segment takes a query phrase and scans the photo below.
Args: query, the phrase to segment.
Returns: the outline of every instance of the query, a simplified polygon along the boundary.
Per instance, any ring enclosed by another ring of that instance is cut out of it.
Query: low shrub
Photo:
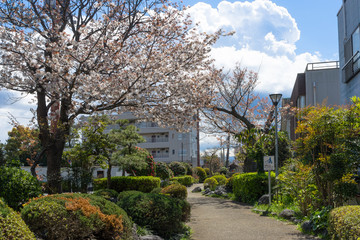
[[[168,166],[166,163],[162,162],[156,162],[156,176],[160,178],[162,180],[169,179],[173,177],[174,177],[174,173],[172,171]]]
[[[140,194],[143,192],[132,190],[128,191],[124,191],[118,194],[120,195],[117,196],[117,200],[119,201],[124,198],[134,194]]]
[[[233,174],[230,178],[228,178],[225,184],[225,189],[230,192],[233,192],[233,185],[234,177],[237,175],[239,175],[239,173],[237,173]]]
[[[137,177],[131,176],[119,176],[117,177],[113,177],[111,178],[111,182],[110,189],[112,189],[118,192],[133,190],[144,192],[150,192],[155,188],[160,187],[160,178],[149,176],[141,176]],[[94,182],[94,190],[105,189],[107,188],[107,179],[105,178],[100,178],[98,179],[94,179],[93,184]]]
[[[183,222],[189,220],[190,214],[190,206],[187,201],[169,197],[161,194],[145,193],[137,193],[135,194],[128,195],[119,200],[118,205],[126,211],[135,223],[143,227],[146,227],[162,237],[167,239],[173,235],[183,232]]]
[[[41,187],[37,179],[28,172],[19,168],[13,167],[0,167],[0,197],[3,197],[8,206],[16,210],[20,209],[21,205],[26,202],[31,198],[39,196],[42,192]]]
[[[118,195],[118,192],[112,189],[101,189],[97,190],[93,193],[94,195],[104,197],[105,199],[113,201],[113,199],[116,199]]]
[[[207,175],[204,169],[200,167],[196,167],[195,170],[195,175],[196,173],[199,177],[199,182],[202,183],[204,182],[207,177]]]
[[[219,186],[220,185],[225,185],[227,180],[227,178],[223,175],[215,175],[211,177],[214,178],[217,180]]]
[[[332,239],[359,239],[360,233],[360,205],[354,206],[345,206],[333,209],[330,213],[329,218],[329,233]]]
[[[260,197],[268,192],[268,178],[267,174],[263,173],[243,173],[234,177],[233,182],[233,190],[235,197],[241,201],[241,202],[248,203],[252,204],[257,201]],[[275,173],[272,172],[271,175],[272,180],[271,181],[273,185],[275,182]]]
[[[182,165],[185,167],[186,171],[186,175],[192,175],[193,173],[192,167],[189,163],[183,162],[182,161]]]
[[[194,178],[192,176],[188,175],[184,176],[181,176],[172,178],[171,181],[176,181],[180,184],[185,186],[188,187],[192,185],[194,181]]]
[[[221,166],[219,173],[223,175],[228,176],[229,172],[229,169],[223,166],[222,168]]]
[[[204,188],[210,188],[212,191],[215,190],[218,185],[219,185],[216,179],[212,177],[208,178],[207,178],[204,183]]]
[[[55,239],[59,240],[76,239],[87,239],[91,237],[96,237],[96,239],[112,240],[113,239],[131,239],[131,234],[132,224],[125,211],[113,203],[101,197],[87,194],[56,194],[33,199],[25,205],[21,212],[22,217],[29,227],[35,234],[44,239]]]
[[[173,161],[175,162],[172,162],[168,165],[170,169],[171,169],[174,174],[174,176],[180,176],[185,175],[187,174],[185,166],[181,163],[179,162]]]
[[[35,240],[35,237],[23,220],[19,214],[5,204],[5,203],[1,198],[0,201],[0,239],[5,239],[28,240]]]
[[[187,189],[184,185],[178,184],[172,184],[162,189],[161,193],[169,196],[174,198],[183,199],[183,200],[187,198]]]
[[[204,168],[205,171],[207,176],[211,176],[211,173],[209,168]]]
[[[162,190],[162,189],[160,186],[159,188],[155,188],[149,193],[153,193],[160,194]]]

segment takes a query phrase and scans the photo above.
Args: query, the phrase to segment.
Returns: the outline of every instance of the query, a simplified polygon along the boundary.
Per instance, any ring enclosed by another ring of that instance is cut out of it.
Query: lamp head
[[[277,106],[281,99],[282,95],[283,94],[270,94],[270,96],[269,94],[270,98],[275,106]]]

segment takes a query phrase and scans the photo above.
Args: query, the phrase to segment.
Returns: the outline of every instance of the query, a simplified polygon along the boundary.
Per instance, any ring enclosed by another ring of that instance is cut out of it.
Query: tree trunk
[[[49,148],[47,152],[47,180],[49,193],[60,193],[62,192],[61,181],[61,165],[62,155],[65,143],[65,141],[59,141],[58,139],[58,142],[53,144]],[[58,147],[55,146],[58,145]]]
[[[111,173],[112,165],[109,160],[109,163],[107,173],[107,188],[110,189],[111,183]]]
[[[230,134],[228,134],[227,139],[227,149],[226,156],[225,167],[228,168],[229,164],[229,158],[230,144]]]

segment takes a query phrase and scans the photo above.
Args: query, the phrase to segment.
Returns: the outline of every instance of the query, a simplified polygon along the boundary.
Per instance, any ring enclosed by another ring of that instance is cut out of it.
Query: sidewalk
[[[263,217],[250,211],[252,206],[236,203],[229,200],[207,197],[204,196],[200,193],[191,193],[192,189],[198,186],[202,186],[202,184],[194,184],[192,187],[188,188],[188,200],[192,207],[191,212],[191,220],[187,224],[193,229],[193,239],[196,240],[274,240],[313,239],[318,239],[311,236],[304,235],[300,231],[296,229],[296,225],[292,225],[288,223],[279,221],[268,217]]]

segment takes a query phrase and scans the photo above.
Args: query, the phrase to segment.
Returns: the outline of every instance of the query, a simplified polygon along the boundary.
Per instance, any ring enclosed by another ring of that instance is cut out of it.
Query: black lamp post
[[[282,95],[283,94],[271,94],[269,95],[275,107],[275,160],[276,178],[278,175],[278,136],[277,131],[278,133],[277,118],[277,106],[281,99]]]

